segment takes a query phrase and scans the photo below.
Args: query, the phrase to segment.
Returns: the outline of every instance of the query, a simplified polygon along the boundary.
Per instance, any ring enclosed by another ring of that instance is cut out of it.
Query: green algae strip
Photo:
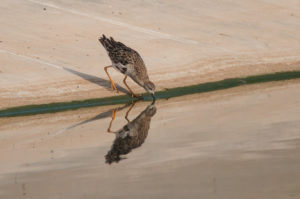
[[[220,81],[204,83],[189,86],[173,88],[162,91],[156,92],[156,99],[167,99],[180,96],[192,94],[201,93],[225,89],[245,85],[275,81],[289,80],[294,79],[300,78],[300,71],[290,71],[286,72],[281,72],[269,74],[265,74],[245,77],[239,78],[235,78],[225,79]],[[84,100],[80,101],[76,101],[55,103],[35,105],[22,106],[5,109],[0,110],[0,117],[12,117],[29,115],[49,113],[78,109],[79,108],[100,106],[131,103],[130,102],[138,100],[139,99],[133,99],[126,95],[118,96]],[[148,101],[153,100],[151,96],[147,94],[143,94],[143,100]]]

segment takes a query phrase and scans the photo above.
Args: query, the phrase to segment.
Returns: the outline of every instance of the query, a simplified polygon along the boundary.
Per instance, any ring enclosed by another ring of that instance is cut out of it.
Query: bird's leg
[[[112,115],[112,120],[110,122],[109,126],[107,130],[107,132],[112,133],[111,129],[110,131],[113,122],[115,119],[117,111],[118,113],[118,108],[117,108],[113,110]]]
[[[136,103],[138,101],[136,101],[132,103],[131,106],[126,113],[125,118],[129,124],[130,120],[128,118],[129,113],[132,109]]]
[[[109,68],[113,66],[112,65],[104,67],[104,69],[109,79],[111,84],[111,88],[112,90],[116,90],[116,92],[118,92],[117,88],[114,83],[109,74],[107,70]]]
[[[131,97],[133,97],[133,96],[137,98],[141,98],[141,95],[138,95],[133,92],[129,87],[126,82],[127,76],[126,74],[125,77],[123,80],[123,82],[130,92],[131,93]]]

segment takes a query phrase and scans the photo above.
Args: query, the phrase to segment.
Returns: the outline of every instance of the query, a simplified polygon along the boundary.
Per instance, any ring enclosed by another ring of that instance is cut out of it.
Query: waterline
[[[276,81],[288,80],[300,78],[300,71],[289,71],[287,72],[282,72],[267,74],[258,75],[238,78],[232,78],[214,82],[203,83],[195,85],[174,88],[156,92],[156,100],[165,99],[187,95],[199,93],[209,92],[213,91],[226,89],[244,85]],[[102,98],[90,99],[78,101],[65,102],[45,104],[21,106],[5,109],[0,110],[0,117],[12,117],[30,115],[50,113],[78,109],[78,108],[91,107],[101,106],[130,103],[131,102],[139,100],[125,95],[121,96],[108,97]],[[151,101],[152,99],[151,95],[143,94],[143,101]]]

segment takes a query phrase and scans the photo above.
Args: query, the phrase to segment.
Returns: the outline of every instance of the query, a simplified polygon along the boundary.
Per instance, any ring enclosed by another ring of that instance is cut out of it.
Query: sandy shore
[[[271,1],[229,1],[225,0],[215,1],[206,0],[174,1],[145,1],[133,0],[124,2],[119,0],[107,1],[99,1],[67,0],[63,1],[49,0],[30,0],[18,1],[2,0],[0,7],[0,108],[22,105],[74,100],[117,95],[107,90],[109,85],[103,67],[111,63],[104,50],[97,40],[100,34],[104,33],[115,37],[140,52],[146,63],[152,80],[156,83],[159,90],[167,88],[246,75],[300,69],[300,30],[299,26],[300,16],[300,7],[297,1],[285,1],[281,0]],[[112,71],[112,76],[118,83],[122,83],[122,75]],[[139,92],[144,91],[131,82],[134,89]]]
[[[60,113],[23,117],[0,119],[0,154],[1,158],[0,173],[0,197],[13,199],[22,198],[38,199],[43,198],[129,198],[228,198],[236,199],[261,198],[267,199],[298,198],[300,194],[300,162],[299,155],[300,81],[288,81],[246,86],[222,91],[158,101],[156,105],[157,111],[151,120],[149,132],[144,144],[124,157],[128,158],[112,165],[106,164],[104,157],[110,149],[115,134],[106,133],[113,107],[88,108]],[[124,117],[129,107],[121,107],[111,129],[117,130],[127,123]],[[137,103],[129,115],[129,120],[133,119],[147,107],[148,103]]]

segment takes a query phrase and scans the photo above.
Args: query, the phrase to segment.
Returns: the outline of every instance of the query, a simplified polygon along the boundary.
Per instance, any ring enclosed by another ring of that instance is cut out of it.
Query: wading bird
[[[125,75],[123,82],[130,92],[132,97],[142,98],[141,96],[134,93],[129,87],[126,82],[127,76],[131,77],[133,81],[142,87],[148,92],[152,95],[154,101],[155,99],[154,93],[155,91],[155,87],[154,83],[150,81],[148,75],[146,67],[139,53],[120,42],[115,41],[112,37],[108,38],[104,35],[98,39],[106,50],[112,62],[112,65],[104,67],[104,69],[110,81],[112,89],[118,91],[116,87],[107,70],[108,68],[112,67],[119,71]]]

